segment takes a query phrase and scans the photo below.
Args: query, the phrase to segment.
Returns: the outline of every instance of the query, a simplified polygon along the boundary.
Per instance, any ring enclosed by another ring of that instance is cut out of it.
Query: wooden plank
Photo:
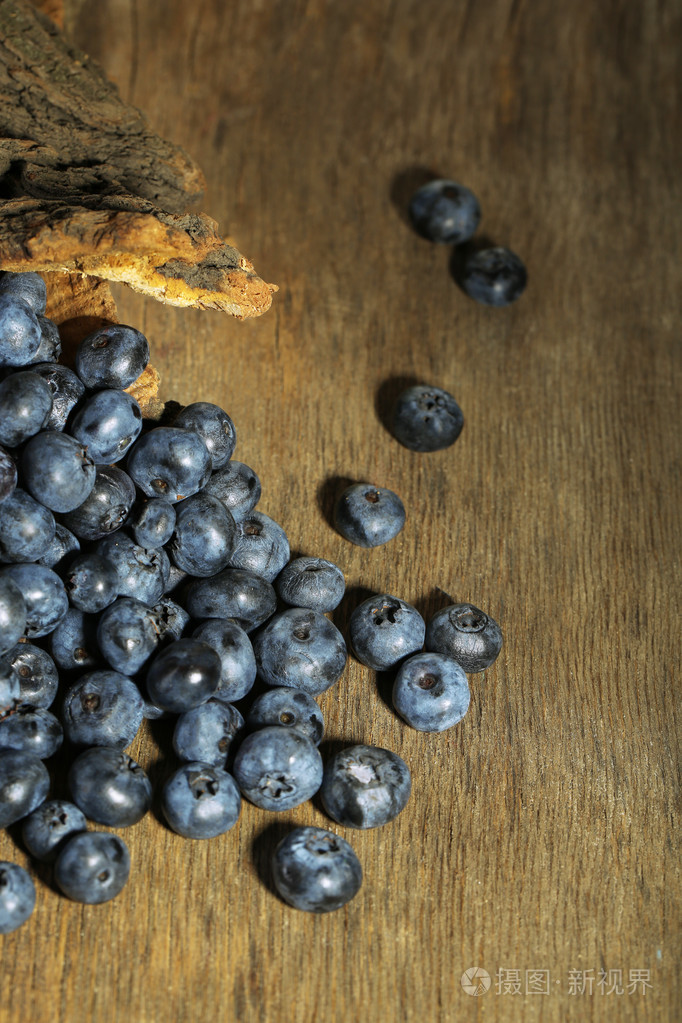
[[[366,870],[363,890],[345,910],[315,919],[282,906],[266,883],[269,850],[292,823],[330,824],[316,802],[275,818],[245,804],[238,827],[221,839],[190,843],[171,834],[154,814],[126,833],[134,865],[122,897],[102,908],[71,905],[42,883],[32,923],[3,940],[4,1020],[282,1020],[499,1020],[674,1020],[679,1018],[679,707],[675,681],[680,662],[680,361],[679,156],[676,132],[680,6],[671,0],[558,6],[548,0],[445,4],[432,0],[283,0],[156,4],[143,0],[68,1],[65,25],[158,131],[190,152],[207,176],[205,207],[280,291],[264,318],[239,324],[211,312],[170,309],[115,288],[120,317],[148,333],[167,398],[218,401],[238,426],[237,457],[255,467],[263,482],[262,509],[286,526],[293,550],[330,557],[345,570],[350,591],[335,620],[346,631],[349,612],[367,591],[392,591],[428,613],[453,598],[471,600],[501,621],[506,645],[494,668],[472,679],[472,707],[460,726],[440,736],[419,735],[398,722],[386,702],[387,684],[352,659],[340,684],[321,698],[330,744],[363,740],[396,750],[414,770],[414,795],[400,819],[379,831],[347,832]],[[415,237],[403,218],[406,189],[423,168],[460,179],[478,193],[483,207],[481,234],[520,253],[530,270],[528,292],[509,310],[488,310],[467,300],[449,275],[450,253]],[[384,427],[387,404],[402,380],[434,382],[452,391],[464,410],[465,430],[452,450],[421,457],[398,446]],[[331,497],[345,479],[371,480],[399,491],[409,512],[405,531],[390,546],[371,551],[352,548],[328,523]],[[158,785],[174,765],[166,728],[147,730],[133,748]],[[489,971],[493,986],[478,999],[464,993],[459,978],[474,965]],[[550,994],[525,994],[526,970],[549,970]],[[572,971],[591,971],[592,992],[571,994]],[[9,834],[0,838],[3,857],[27,862]],[[631,971],[648,970],[649,987],[630,994]],[[517,970],[522,993],[505,993],[504,983]],[[624,994],[606,993],[620,969]]]

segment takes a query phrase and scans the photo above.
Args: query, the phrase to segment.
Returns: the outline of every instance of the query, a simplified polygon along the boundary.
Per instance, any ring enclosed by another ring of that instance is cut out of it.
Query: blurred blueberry
[[[73,803],[63,800],[49,800],[43,803],[24,820],[22,827],[22,837],[31,856],[42,862],[54,862],[65,842],[73,835],[87,830],[87,821],[81,810]]]
[[[480,204],[474,193],[464,186],[448,179],[436,179],[419,188],[412,197],[409,207],[410,218],[417,232],[423,237],[431,241],[443,244],[460,244],[471,238],[479,225],[481,214]]]
[[[55,628],[66,614],[68,609],[68,598],[61,579],[54,571],[42,565],[30,563],[22,563],[3,567],[0,571],[0,577],[9,576],[16,583],[23,593],[27,612],[27,623],[25,635],[29,638],[47,635]]]
[[[49,790],[50,780],[48,772],[41,759],[31,753],[11,750],[0,750],[0,827],[4,828],[28,815],[46,799]]]
[[[125,753],[118,749],[104,746],[97,746],[86,750],[73,761],[68,776],[68,786],[74,803],[81,809],[88,819],[107,826],[121,828],[131,826],[139,821],[151,807],[152,789],[148,776],[141,766]]]
[[[11,749],[31,753],[42,760],[49,759],[63,744],[63,730],[59,721],[50,711],[27,704],[22,704],[5,713],[0,719],[0,749]]]
[[[393,434],[400,443],[409,449],[420,452],[431,452],[447,448],[457,440],[463,428],[463,416],[460,408],[454,398],[446,391],[440,388],[426,385],[415,385],[404,390],[399,396],[393,412],[391,428]]]
[[[478,302],[488,306],[503,307],[517,300],[525,289],[527,282],[527,271],[521,260],[515,253],[503,247],[496,247],[477,251],[466,260],[463,273],[462,284],[467,294]]]
[[[13,932],[26,922],[33,912],[35,904],[35,886],[30,876],[25,869],[17,864],[6,861],[0,861],[0,934],[7,934]]]
[[[55,881],[63,893],[75,901],[87,904],[99,904],[110,900],[120,893],[128,879],[130,868],[130,855],[125,842],[117,835],[106,832],[82,832],[69,838],[57,857],[54,870]]]

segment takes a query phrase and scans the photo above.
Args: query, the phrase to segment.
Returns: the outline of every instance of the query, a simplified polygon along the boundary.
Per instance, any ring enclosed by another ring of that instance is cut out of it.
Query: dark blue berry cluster
[[[418,188],[409,202],[409,215],[415,230],[423,237],[433,242],[461,246],[473,239],[481,218],[481,209],[477,197],[466,187],[452,180],[435,179]],[[460,275],[460,283],[467,294],[481,304],[496,307],[506,306],[518,299],[526,287],[527,273],[524,264],[516,254],[507,248],[497,246],[473,250],[467,254]]]
[[[347,642],[328,616],[345,596],[342,569],[321,557],[291,557],[287,533],[257,507],[262,487],[254,470],[232,459],[237,437],[230,415],[214,404],[200,401],[181,410],[169,424],[147,422],[129,389],[148,363],[149,345],[139,330],[116,323],[86,337],[75,355],[75,371],[59,364],[58,330],[45,316],[45,287],[37,274],[0,276],[0,688],[0,827],[22,821],[24,845],[33,858],[53,865],[55,884],[69,899],[96,904],[113,899],[127,883],[132,863],[122,837],[87,825],[121,829],[135,825],[151,808],[154,793],[146,770],[127,753],[145,719],[170,719],[177,767],[161,787],[157,799],[170,829],[183,837],[206,840],[224,834],[237,824],[243,796],[259,808],[278,812],[295,808],[318,793],[325,811],[336,824],[353,829],[380,827],[398,816],[411,794],[411,772],[393,751],[362,744],[349,745],[324,762],[318,749],[325,725],[315,698],[337,684],[347,664]],[[359,661],[377,671],[396,671],[393,703],[400,717],[419,730],[440,731],[460,721],[469,705],[466,672],[482,671],[501,649],[501,633],[492,619],[471,605],[453,605],[426,624],[414,607],[386,593],[361,603],[350,619],[350,644]],[[348,842],[324,828],[297,828],[279,844],[272,859],[273,883],[285,901],[305,911],[324,912],[343,906],[360,890],[363,869]],[[336,526],[352,542],[369,548],[388,541],[404,526],[405,508],[392,490],[356,484],[337,503]],[[29,917],[35,901],[33,881],[18,865],[0,862],[0,934],[13,930]],[[68,755],[66,798],[50,798],[51,779],[46,762]],[[258,678],[263,690],[254,701],[251,692]]]

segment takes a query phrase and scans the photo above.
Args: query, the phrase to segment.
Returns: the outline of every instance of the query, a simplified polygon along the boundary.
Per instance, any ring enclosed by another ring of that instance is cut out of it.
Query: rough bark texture
[[[269,307],[274,287],[262,282],[247,259],[220,238],[215,222],[204,215],[183,212],[201,195],[204,177],[185,151],[151,132],[140,111],[122,102],[117,90],[92,60],[64,40],[53,22],[26,0],[0,0],[0,265],[3,269],[77,272],[126,283],[138,291],[174,305],[221,309],[241,318],[258,315]]]

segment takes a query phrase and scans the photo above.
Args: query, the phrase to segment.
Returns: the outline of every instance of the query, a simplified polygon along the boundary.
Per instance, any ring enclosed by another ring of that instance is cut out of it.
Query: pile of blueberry
[[[481,209],[478,199],[470,189],[454,181],[446,179],[434,179],[416,190],[409,204],[409,213],[413,226],[422,237],[437,243],[459,246],[470,241],[477,229],[481,218]],[[465,259],[461,276],[461,285],[470,297],[485,305],[498,307],[505,306],[518,299],[526,287],[527,273],[522,260],[508,248],[496,246],[471,252]]]
[[[69,898],[99,904],[118,895],[129,877],[130,856],[124,839],[109,831],[88,830],[88,822],[121,829],[136,824],[152,807],[152,786],[146,771],[126,753],[145,718],[172,721],[177,768],[157,796],[169,828],[187,838],[206,839],[225,833],[237,823],[242,797],[269,811],[288,810],[318,794],[326,813],[342,827],[371,829],[396,818],[410,797],[411,775],[405,762],[390,750],[364,745],[346,747],[324,763],[318,749],[325,725],[315,698],[337,683],[347,664],[347,643],[328,616],[342,600],[346,584],[340,567],[318,557],[291,558],[283,527],[256,509],[262,487],[254,470],[233,458],[237,435],[229,415],[216,405],[200,401],[176,412],[168,423],[147,422],[129,389],[148,363],[149,345],[139,330],[120,324],[100,328],[81,341],[72,369],[58,362],[61,350],[57,326],[45,317],[46,288],[38,274],[0,276],[0,827],[22,822],[22,839],[31,857],[53,865],[55,882]],[[427,624],[414,607],[387,593],[361,603],[350,619],[350,641],[357,660],[375,670],[396,670],[393,699],[396,712],[415,729],[438,732],[460,722],[470,703],[466,672],[479,672],[493,662],[502,645],[500,629],[485,613],[466,603],[445,608]],[[287,903],[319,913],[340,907],[357,893],[363,870],[348,841],[325,829],[301,827],[280,842],[271,861],[274,884]],[[339,500],[336,519],[342,534],[364,547],[386,542],[403,526],[405,509],[392,492],[360,484]],[[436,450],[458,436],[462,416],[450,396],[431,388],[427,396],[409,396],[397,412],[396,434],[416,450]],[[36,901],[33,881],[19,865],[3,862],[0,866],[0,934],[12,931],[28,918]],[[49,797],[51,778],[45,765],[63,745],[69,753],[68,800]],[[258,676],[266,691],[244,707]]]

